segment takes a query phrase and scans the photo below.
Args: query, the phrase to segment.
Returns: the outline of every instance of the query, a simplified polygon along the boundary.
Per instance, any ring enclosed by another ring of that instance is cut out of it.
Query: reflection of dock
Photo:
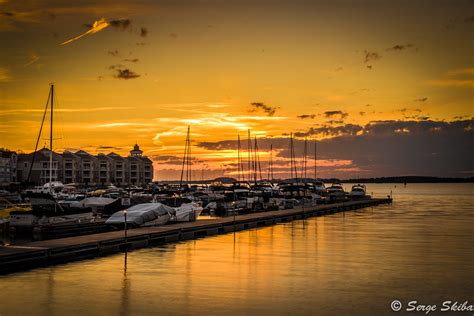
[[[256,213],[236,216],[234,221],[233,217],[205,220],[161,226],[132,229],[128,231],[127,243],[125,246],[124,231],[117,231],[42,241],[32,242],[19,246],[10,246],[0,247],[0,274],[23,270],[55,264],[68,262],[100,256],[123,251],[127,249],[134,249],[166,243],[203,237],[275,224],[315,216],[319,216],[389,203],[392,199],[372,199],[314,206],[310,207]]]

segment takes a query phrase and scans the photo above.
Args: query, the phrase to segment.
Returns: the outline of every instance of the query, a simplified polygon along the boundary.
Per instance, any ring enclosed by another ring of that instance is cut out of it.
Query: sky
[[[268,160],[272,157],[274,178],[290,177],[290,137],[294,138],[294,149],[298,171],[302,175],[306,140],[308,176],[314,176],[314,151],[316,142],[317,176],[347,178],[412,175],[462,177],[474,176],[474,105],[474,1],[407,0],[353,1],[283,1],[271,0],[249,1],[157,1],[153,0],[121,1],[0,0],[0,147],[21,152],[33,152],[51,82],[56,90],[53,135],[55,151],[83,149],[92,153],[117,153],[126,155],[135,143],[154,161],[155,180],[179,179],[187,129],[190,125],[194,179],[228,176],[237,177],[238,135],[241,139],[241,156],[246,167],[248,129],[258,143],[260,166],[264,177],[268,176]],[[48,146],[48,123],[39,147]]]

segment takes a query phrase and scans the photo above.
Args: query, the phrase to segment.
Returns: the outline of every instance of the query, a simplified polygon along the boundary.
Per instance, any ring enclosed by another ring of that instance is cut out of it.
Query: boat
[[[10,201],[6,199],[0,198],[0,230],[2,230],[2,228],[6,228],[10,221],[11,212],[21,212],[30,211],[31,209],[30,205],[24,204],[14,204],[10,202]]]
[[[85,207],[92,208],[94,215],[108,216],[118,211],[123,210],[122,204],[120,198],[94,197],[87,197],[81,200],[69,203],[70,206],[87,208]]]
[[[199,204],[192,202],[190,203],[184,203],[180,206],[174,208],[174,213],[171,218],[171,221],[178,222],[187,222],[196,221],[203,210],[203,209]]]
[[[154,202],[152,203],[144,203],[135,205],[125,210],[114,213],[105,223],[111,225],[124,225],[125,222],[133,227],[152,226],[163,225],[169,222],[172,215],[176,212],[173,208],[158,202]]]
[[[329,187],[327,189],[329,200],[331,202],[335,202],[344,201],[346,197],[346,194],[341,184],[339,183],[334,183]]]
[[[363,198],[366,197],[366,186],[361,184],[355,184],[357,185],[353,185],[349,194],[349,196],[353,199]]]
[[[68,223],[78,223],[86,221],[93,221],[94,219],[93,213],[91,207],[77,207],[65,204],[60,204],[50,193],[29,193],[24,196],[31,202],[31,210],[16,210],[10,212],[10,229],[18,230],[19,229],[32,229],[36,226],[50,225]]]

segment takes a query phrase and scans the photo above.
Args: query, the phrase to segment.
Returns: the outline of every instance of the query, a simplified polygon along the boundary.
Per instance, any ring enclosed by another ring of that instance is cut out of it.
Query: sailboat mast
[[[238,135],[237,152],[238,150],[238,163],[237,161],[238,167],[237,165],[238,173],[238,177],[239,181],[242,181],[241,174],[241,164],[240,149],[241,145],[240,147],[240,135]]]
[[[273,152],[272,145],[271,143],[270,150],[270,174],[269,179],[272,180],[273,180],[273,167],[272,156]]]
[[[303,165],[303,169],[304,181],[306,181],[307,173],[307,139],[305,136],[304,147],[304,154]]]
[[[248,129],[248,163],[248,181],[251,182],[251,177],[252,173],[251,168],[251,150],[252,150],[251,146],[250,129]]]
[[[190,129],[188,125],[188,154],[189,176],[189,180],[188,184],[191,185],[192,177],[192,162],[191,157],[192,159],[191,152],[191,144],[190,133]]]
[[[293,172],[293,142],[292,133],[290,133],[290,149],[289,147],[290,153],[290,167],[291,179],[295,178],[294,177]]]
[[[294,172],[296,181],[298,182],[298,175],[297,164],[295,152],[294,147],[293,135],[292,134],[291,151],[292,151],[293,163]]]
[[[316,181],[317,178],[317,141],[315,138],[314,149],[314,175]]]
[[[50,111],[51,109],[50,116],[50,161],[49,180],[49,184],[50,192],[52,189],[52,181],[53,161],[53,119],[54,93],[54,84],[51,84],[51,106]]]

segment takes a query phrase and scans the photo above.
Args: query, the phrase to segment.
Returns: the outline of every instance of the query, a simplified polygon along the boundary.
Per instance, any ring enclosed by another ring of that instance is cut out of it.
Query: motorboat
[[[339,183],[334,183],[329,187],[327,189],[328,194],[329,198],[329,201],[334,202],[341,201],[345,200],[346,196],[345,197],[346,194],[341,184]]]
[[[10,202],[10,201],[6,199],[0,198],[0,227],[7,225],[10,221],[11,212],[21,212],[30,211],[32,207],[26,204],[14,204]]]
[[[24,196],[31,202],[31,210],[25,211],[10,211],[10,228],[30,229],[36,226],[47,225],[62,223],[72,223],[86,221],[92,221],[94,218],[91,207],[72,206],[65,204],[60,204],[50,193],[29,193]]]
[[[112,225],[124,225],[126,220],[127,225],[130,225],[134,227],[163,225],[169,222],[171,218],[171,216],[175,213],[175,209],[171,207],[158,202],[151,203],[144,203],[135,205],[125,210],[114,213],[105,223]]]
[[[350,197],[354,199],[358,198],[362,198],[366,197],[366,186],[361,184],[355,184],[357,185],[353,185],[349,194]]]

